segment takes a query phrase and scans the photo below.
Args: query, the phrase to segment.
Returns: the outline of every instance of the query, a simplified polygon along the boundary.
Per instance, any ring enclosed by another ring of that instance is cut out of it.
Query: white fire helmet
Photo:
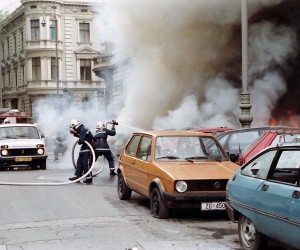
[[[105,128],[105,123],[104,123],[100,121],[96,124],[96,129],[100,129]]]
[[[81,123],[76,119],[72,119],[70,122],[70,128],[72,128],[72,129]]]
[[[6,118],[4,121],[4,124],[10,124],[10,120]]]

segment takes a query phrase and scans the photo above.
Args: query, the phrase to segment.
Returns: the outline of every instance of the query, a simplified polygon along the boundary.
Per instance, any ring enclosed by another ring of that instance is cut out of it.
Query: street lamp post
[[[242,23],[241,27],[242,35],[242,88],[240,105],[241,113],[239,120],[243,128],[244,127],[250,127],[250,126],[252,122],[253,118],[251,115],[250,110],[252,107],[250,100],[250,95],[248,83],[248,14],[247,1],[249,0],[241,0],[241,19]]]
[[[51,7],[53,11],[53,17],[54,17],[51,23],[50,22],[50,27],[55,29],[55,61],[56,85],[57,95],[59,98],[59,73],[58,56],[58,21],[56,17],[55,12],[56,7],[55,6],[51,6]],[[43,19],[41,24],[42,24],[43,27],[45,27],[46,23],[45,19]]]
[[[55,16],[55,15],[53,16],[55,17],[53,25],[55,26],[55,48],[56,64],[56,84],[57,92],[57,96],[59,96],[59,72],[58,55],[58,22]],[[55,9],[53,9],[54,11],[55,14]]]

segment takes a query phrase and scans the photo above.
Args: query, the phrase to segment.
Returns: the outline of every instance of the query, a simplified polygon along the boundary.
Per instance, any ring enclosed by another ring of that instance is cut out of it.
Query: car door
[[[246,213],[245,215],[252,220],[256,225],[256,211],[259,211],[263,209],[263,200],[259,197],[260,193],[260,189],[265,182],[269,171],[272,164],[272,161],[277,151],[273,150],[265,153],[253,159],[243,166],[241,170],[241,175],[240,182],[236,184],[239,191],[234,192],[236,197],[233,197],[233,199],[239,202],[244,208]]]
[[[135,182],[134,184],[139,193],[144,194],[142,195],[148,196],[149,192],[149,187],[150,183],[149,172],[151,168],[151,163],[150,161],[153,154],[152,151],[152,138],[148,136],[142,136],[142,137],[139,144],[137,149],[136,158],[134,162],[135,167],[134,176],[133,178]]]
[[[135,178],[135,167],[136,151],[139,144],[140,138],[141,140],[141,135],[134,135],[126,146],[123,153],[122,154],[119,161],[119,164],[122,165],[124,173],[124,177],[126,178],[127,184],[133,191],[134,189],[134,185],[135,181],[134,176]]]
[[[261,205],[259,208],[260,211],[257,215],[257,229],[263,232],[267,232],[269,236],[283,242],[289,243],[293,242],[294,246],[300,246],[300,199],[299,177],[300,155],[300,149],[296,150],[288,150],[279,150],[274,162],[274,165],[269,175],[269,179],[259,188],[257,199],[261,200]]]

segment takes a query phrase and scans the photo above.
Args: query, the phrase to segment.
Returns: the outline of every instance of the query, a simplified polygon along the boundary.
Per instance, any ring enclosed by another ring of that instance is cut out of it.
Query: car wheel
[[[267,247],[267,238],[256,230],[255,226],[252,221],[243,215],[239,215],[238,227],[239,237],[241,245],[243,250],[257,250],[266,249]]]
[[[158,188],[156,187],[152,190],[150,199],[151,213],[153,217],[161,219],[164,219],[169,217],[169,209],[166,204],[166,203],[163,199],[161,194]]]
[[[118,176],[118,195],[120,200],[126,200],[130,199],[132,191],[132,190],[128,188],[126,184],[123,176],[121,172],[120,172]]]
[[[39,164],[40,168],[40,169],[45,170],[46,170],[46,160],[42,160],[42,162],[41,160]]]

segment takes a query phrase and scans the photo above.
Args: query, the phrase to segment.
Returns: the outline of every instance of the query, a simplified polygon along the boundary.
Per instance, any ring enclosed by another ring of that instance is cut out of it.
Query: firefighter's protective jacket
[[[75,127],[76,134],[73,135],[79,138],[78,143],[80,145],[82,145],[80,152],[85,151],[89,151],[89,147],[85,144],[85,140],[86,141],[91,144],[93,143],[93,135],[89,129],[87,128],[82,124],[80,124],[76,129]]]
[[[101,150],[106,151],[110,150],[109,146],[107,142],[107,138],[108,136],[112,136],[116,135],[116,131],[114,127],[113,126],[111,130],[110,130],[106,128],[103,128],[98,131],[96,131],[96,133],[93,138],[94,145],[93,145],[95,150],[97,151]]]

